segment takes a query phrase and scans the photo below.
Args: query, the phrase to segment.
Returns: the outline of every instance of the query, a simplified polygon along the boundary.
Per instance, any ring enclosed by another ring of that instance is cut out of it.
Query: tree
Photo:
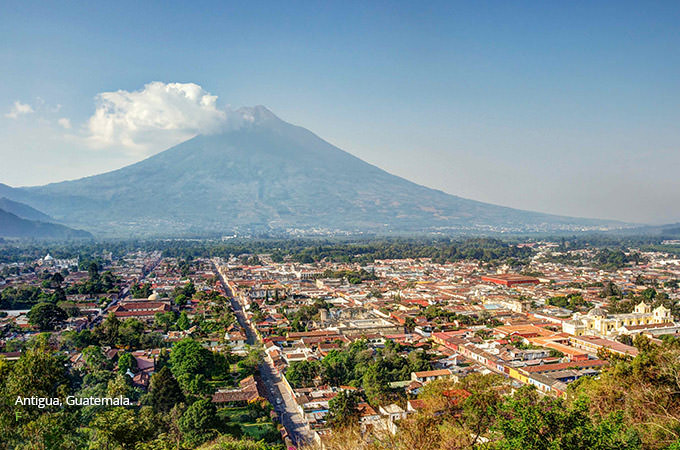
[[[98,264],[94,261],[93,261],[88,264],[87,269],[90,280],[93,281],[97,280],[99,277],[99,272],[100,268]]]
[[[133,373],[137,370],[137,362],[134,356],[130,353],[125,352],[120,355],[118,359],[118,374],[126,374],[128,370]]]
[[[138,284],[134,284],[130,287],[130,291],[131,295],[135,298],[148,298],[153,293],[151,284],[147,283],[142,285]]]
[[[353,366],[350,361],[351,353],[337,350],[331,350],[324,358],[321,362],[322,368],[323,380],[333,385],[348,384],[351,377],[352,368]]]
[[[41,330],[53,330],[64,322],[69,317],[62,308],[50,303],[39,303],[31,308],[28,314],[29,323],[36,326]]]
[[[119,373],[116,377],[108,381],[107,388],[106,392],[108,397],[114,398],[120,396],[127,398],[130,398],[135,395],[134,389],[131,384],[131,380],[129,376],[121,373]]]
[[[676,342],[669,342],[658,345],[645,336],[639,335],[632,341],[640,352],[634,359],[622,358],[617,360],[607,369],[601,372],[597,379],[586,377],[577,381],[571,390],[590,399],[590,412],[593,417],[604,417],[622,413],[628,428],[638,433],[645,447],[653,449],[666,447],[677,440],[680,433],[680,360],[680,344]]]
[[[141,334],[139,341],[139,348],[149,349],[150,348],[157,348],[163,346],[163,335],[158,332],[151,332],[149,333],[145,333]]]
[[[209,399],[201,399],[190,405],[181,417],[179,421],[179,428],[185,435],[185,440],[191,445],[196,446],[214,437],[218,432],[219,423],[215,405]]]
[[[184,289],[184,293],[187,297],[191,298],[192,297],[196,294],[196,290],[194,284],[191,282],[187,284]]]
[[[62,286],[57,286],[54,291],[50,299],[51,302],[56,304],[57,303],[67,301],[67,297],[65,291],[60,287]],[[79,315],[79,311],[77,307],[76,306],[75,310]]]
[[[154,319],[154,326],[162,328],[166,333],[170,327],[175,323],[176,319],[175,311],[168,311],[163,313],[159,312],[155,314]]]
[[[0,370],[0,383],[4,380],[4,388],[2,392],[6,399],[11,399],[14,411],[18,411],[18,417],[21,422],[28,419],[37,417],[41,413],[54,408],[39,409],[29,406],[14,405],[14,401],[17,397],[60,398],[65,398],[71,391],[68,375],[66,370],[64,358],[51,350],[44,340],[39,340],[34,347],[26,350],[12,367]]]
[[[549,397],[541,397],[534,387],[524,386],[507,399],[501,407],[497,423],[493,426],[504,437],[492,447],[499,450],[519,449],[534,450],[582,449],[586,448],[596,450],[641,449],[640,438],[624,424],[620,414],[610,415],[598,424],[594,424],[588,413],[588,401],[582,396],[569,406],[565,407],[563,400]]]
[[[177,328],[182,331],[186,330],[191,327],[190,326],[190,321],[189,321],[187,313],[184,311],[182,311],[179,316],[176,323]]]
[[[79,332],[73,330],[62,332],[60,337],[63,347],[69,349],[74,349],[79,350],[91,345],[95,344],[95,339],[92,332],[86,329]]]
[[[185,305],[187,301],[187,296],[182,293],[178,294],[174,297],[174,302],[177,306],[181,306],[180,307]]]
[[[156,360],[155,366],[158,371],[164,367],[168,366],[169,362],[169,357],[168,350],[165,348],[161,348]]]
[[[476,438],[474,429],[468,425],[464,415],[464,407],[460,399],[464,397],[457,395],[453,397],[444,394],[457,387],[459,391],[464,392],[453,380],[437,380],[424,386],[419,396],[424,407],[399,422],[398,448],[405,449],[416,448],[426,450],[455,449],[472,449]],[[484,411],[484,405],[479,407]],[[479,424],[481,428],[485,424]]]
[[[650,287],[645,289],[642,293],[642,295],[645,299],[649,301],[653,301],[657,295],[657,291],[652,287]]]
[[[342,390],[333,398],[329,402],[328,422],[332,427],[336,428],[349,426],[357,423],[359,415],[357,410],[358,400],[358,395],[353,391]]]
[[[373,404],[381,404],[386,398],[389,392],[389,384],[390,380],[384,362],[379,360],[375,363],[368,366],[362,377],[362,386],[370,403]]]
[[[189,282],[189,283],[182,287],[177,287],[174,292],[176,297],[180,295],[182,295],[187,299],[191,299],[196,293],[195,285],[191,282]]]
[[[184,397],[180,388],[179,384],[167,366],[162,368],[151,377],[150,384],[151,404],[156,412],[168,412],[177,404],[184,401]]]
[[[405,330],[409,333],[413,333],[416,327],[416,323],[414,319],[411,317],[407,317],[405,320],[404,326]]]
[[[149,407],[142,407],[140,411],[121,407],[114,408],[105,410],[97,415],[92,421],[90,425],[93,431],[93,448],[102,448],[104,449],[120,447],[123,449],[134,449],[138,443],[144,442],[153,438],[157,427],[152,409]]]
[[[50,280],[50,284],[54,287],[61,287],[61,286],[64,281],[64,277],[59,272],[55,272],[51,277]]]
[[[121,322],[117,330],[116,344],[121,347],[134,349],[140,347],[140,341],[145,329],[145,325],[142,322],[135,318],[129,318]]]
[[[600,296],[605,298],[614,297],[621,297],[621,291],[616,284],[615,284],[611,281],[607,281],[604,286]]]
[[[100,370],[107,370],[108,362],[100,347],[92,345],[85,348],[82,352],[82,358],[85,364],[84,366],[85,370],[89,373],[93,373]]]
[[[506,380],[496,375],[488,375],[472,374],[464,379],[458,387],[471,394],[457,404],[462,410],[461,417],[468,436],[471,437],[470,445],[476,445],[479,439],[482,434],[488,431],[495,421],[498,409],[502,401],[502,393],[506,385]]]
[[[321,374],[321,367],[319,361],[313,361],[303,360],[301,361],[295,361],[291,363],[285,374],[286,378],[293,387],[303,387],[312,384],[315,378]]]
[[[626,345],[632,346],[633,344],[633,338],[629,335],[623,334],[616,336],[616,341],[617,341]]]
[[[101,324],[96,327],[95,332],[98,341],[103,345],[111,346],[112,347],[116,345],[118,337],[118,330],[120,326],[120,322],[118,318],[113,313],[109,313],[109,314],[106,318]]]
[[[239,370],[239,377],[244,378],[250,375],[255,375],[258,371],[259,364],[263,361],[264,354],[263,350],[259,347],[255,346],[250,346],[247,353],[246,357],[238,362],[237,366]]]
[[[43,413],[34,420],[22,426],[18,431],[18,438],[17,446],[12,448],[23,449],[55,449],[82,448],[85,444],[74,428],[74,421],[72,415],[64,411]],[[2,438],[7,438],[6,429]]]
[[[18,287],[10,287],[6,288],[0,292],[0,307],[5,308],[13,309],[25,307],[32,305],[41,301],[46,301],[49,296],[38,287],[34,286],[20,286]]]
[[[187,338],[178,342],[174,345],[170,354],[170,362],[172,373],[178,379],[183,374],[194,375],[202,374],[205,375],[210,374],[212,370],[214,359],[211,351],[202,347],[197,341]]]
[[[205,375],[201,374],[197,374],[193,375],[189,374],[182,374],[176,379],[184,392],[189,396],[193,395],[198,396],[212,395],[214,392],[214,388],[206,381],[208,381]]]

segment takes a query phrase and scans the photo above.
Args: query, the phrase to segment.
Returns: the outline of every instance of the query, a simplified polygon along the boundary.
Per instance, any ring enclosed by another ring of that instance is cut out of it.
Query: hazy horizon
[[[30,186],[94,175],[132,164],[198,134],[216,132],[233,122],[238,106],[264,104],[283,120],[308,129],[332,144],[395,175],[457,196],[515,208],[562,215],[656,224],[680,221],[680,193],[678,129],[680,6],[672,2],[651,4],[621,3],[551,5],[434,3],[427,5],[348,5],[344,3],[291,8],[279,4],[230,6],[209,2],[214,13],[207,17],[201,9],[183,5],[116,3],[107,9],[45,3],[40,6],[19,3],[7,5],[0,21],[0,61],[10,69],[0,74],[0,184]]]

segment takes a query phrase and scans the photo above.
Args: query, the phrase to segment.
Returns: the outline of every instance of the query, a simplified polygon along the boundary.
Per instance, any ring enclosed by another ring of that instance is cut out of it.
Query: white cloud
[[[61,118],[59,119],[58,120],[58,124],[65,129],[71,129],[72,127],[70,120],[71,119],[65,118]]]
[[[9,113],[5,113],[5,117],[13,119],[17,118],[21,115],[29,114],[34,112],[33,108],[28,104],[21,103],[20,101],[15,101]]]
[[[114,92],[105,92],[97,95],[95,112],[86,125],[86,141],[91,148],[119,148],[131,154],[143,156],[156,152],[199,134],[210,134],[225,129],[231,119],[237,116],[233,111],[217,107],[217,97],[207,92],[199,85],[192,83],[174,83],[152,82],[145,85],[143,89],[131,92],[122,90]]]

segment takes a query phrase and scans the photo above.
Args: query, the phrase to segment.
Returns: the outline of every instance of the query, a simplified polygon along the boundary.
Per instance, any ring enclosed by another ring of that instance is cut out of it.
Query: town
[[[167,433],[193,447],[226,435],[272,446],[324,446],[339,426],[353,423],[361,436],[395,435],[406,419],[427,407],[422,395],[433,385],[447,386],[442,394],[455,404],[472,395],[459,384],[480,375],[496,375],[510,391],[531,385],[542,396],[566,399],[572,382],[597,375],[615,360],[636,357],[640,340],[659,344],[680,337],[680,256],[660,250],[629,248],[622,250],[583,246],[574,248],[557,241],[530,241],[504,245],[509,255],[482,253],[475,257],[344,258],[296,258],[282,250],[199,257],[168,256],[161,250],[135,250],[116,256],[104,250],[86,257],[55,257],[51,255],[0,263],[0,364],[18,364],[40,345],[63,356],[68,373],[80,376],[76,397],[124,397],[140,408],[151,408],[155,414],[179,417]],[[115,435],[108,427],[122,419],[100,404],[87,407],[93,438],[128,448],[134,440],[153,435],[142,423]],[[27,405],[24,417],[36,417]],[[483,432],[471,444],[485,442]]]

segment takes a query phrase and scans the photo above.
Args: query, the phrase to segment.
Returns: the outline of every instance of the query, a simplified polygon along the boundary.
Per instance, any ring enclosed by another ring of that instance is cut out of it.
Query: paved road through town
[[[307,443],[313,443],[312,433],[308,423],[299,412],[292,392],[281,377],[277,373],[269,357],[265,356],[259,367],[261,378],[269,393],[268,399],[274,407],[291,440],[297,447]],[[225,291],[230,301],[232,309],[241,327],[245,330],[248,344],[252,345],[261,343],[252,325],[246,318],[243,307],[230,290],[223,275],[219,270],[218,263],[213,261],[214,267],[219,276]]]

